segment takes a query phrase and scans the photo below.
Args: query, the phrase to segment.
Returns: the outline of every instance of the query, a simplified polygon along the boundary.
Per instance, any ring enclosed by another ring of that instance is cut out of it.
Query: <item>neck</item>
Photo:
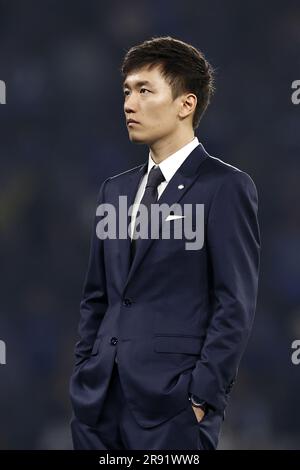
[[[193,130],[187,134],[181,136],[177,136],[175,139],[174,136],[168,136],[165,140],[161,140],[154,143],[149,146],[152,160],[157,164],[160,164],[164,160],[184,146],[189,143],[195,138],[194,132]]]

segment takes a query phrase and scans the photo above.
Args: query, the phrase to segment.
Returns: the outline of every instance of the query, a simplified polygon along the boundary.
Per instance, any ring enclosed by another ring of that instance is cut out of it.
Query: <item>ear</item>
[[[189,93],[187,94],[182,95],[180,103],[180,106],[178,114],[180,118],[185,118],[190,115],[194,115],[193,114],[197,105],[197,97],[195,94]]]

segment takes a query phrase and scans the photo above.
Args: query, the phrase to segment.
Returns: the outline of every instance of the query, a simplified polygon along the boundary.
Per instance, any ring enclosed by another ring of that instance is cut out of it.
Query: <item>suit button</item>
[[[110,342],[112,345],[116,345],[118,341],[118,340],[116,337],[112,337],[110,341]]]
[[[131,306],[132,302],[129,298],[125,298],[123,301],[123,305],[128,306],[126,307]]]

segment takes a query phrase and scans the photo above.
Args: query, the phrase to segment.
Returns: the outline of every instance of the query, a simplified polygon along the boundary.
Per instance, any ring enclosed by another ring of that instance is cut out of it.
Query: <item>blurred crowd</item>
[[[196,133],[199,139],[209,153],[249,173],[257,185],[262,244],[261,274],[256,317],[252,333],[227,410],[220,443],[222,449],[280,449],[299,448],[300,436],[300,368],[291,363],[291,342],[300,338],[300,235],[299,195],[300,107],[291,103],[291,82],[299,78],[300,2],[273,0],[272,6],[255,0],[242,5],[238,0],[164,1],[101,2],[94,0],[66,2],[55,0],[1,1],[0,5],[0,79],[7,83],[7,104],[0,107],[0,233],[1,271],[0,338],[7,344],[7,366],[0,365],[0,449],[70,449],[71,445],[69,424],[71,409],[68,393],[68,384],[73,365],[73,348],[76,340],[80,298],[88,259],[91,229],[98,189],[104,179],[142,163],[148,158],[147,146],[131,144],[128,139],[124,116],[120,69],[122,58],[129,47],[153,36],[170,35],[191,43],[204,52],[216,70],[216,93]]]

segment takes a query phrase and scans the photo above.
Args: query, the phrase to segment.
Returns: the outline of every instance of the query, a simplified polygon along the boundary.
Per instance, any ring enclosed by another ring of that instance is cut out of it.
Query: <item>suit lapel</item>
[[[127,196],[127,211],[126,215],[127,219],[127,230],[131,221],[131,218],[128,214],[128,210],[130,206],[134,203],[135,197],[143,177],[147,171],[148,161],[141,166],[135,171],[131,172],[128,179],[124,179],[121,187],[119,191],[119,195]],[[131,240],[128,233],[125,239],[119,238],[117,239],[118,245],[118,256],[120,264],[119,267],[123,280],[123,285],[125,284],[128,274],[130,267],[130,254]]]
[[[200,164],[206,159],[208,155],[201,143],[190,153],[190,154],[176,172],[169,182],[158,201],[160,204],[164,203],[170,206],[175,203],[179,202],[183,196],[189,189],[198,176]],[[154,241],[154,239],[140,239],[139,246],[131,266],[130,265],[130,247],[131,241],[129,236],[126,240],[119,240],[120,253],[123,264],[128,275],[124,287],[125,290],[134,273]],[[147,170],[148,162],[146,162],[137,173],[130,175],[129,187],[125,188],[125,192],[122,194],[127,194],[128,198],[128,209],[134,202],[135,196],[142,178]],[[128,221],[128,226],[131,218],[127,215]],[[161,225],[160,220],[159,230]]]

